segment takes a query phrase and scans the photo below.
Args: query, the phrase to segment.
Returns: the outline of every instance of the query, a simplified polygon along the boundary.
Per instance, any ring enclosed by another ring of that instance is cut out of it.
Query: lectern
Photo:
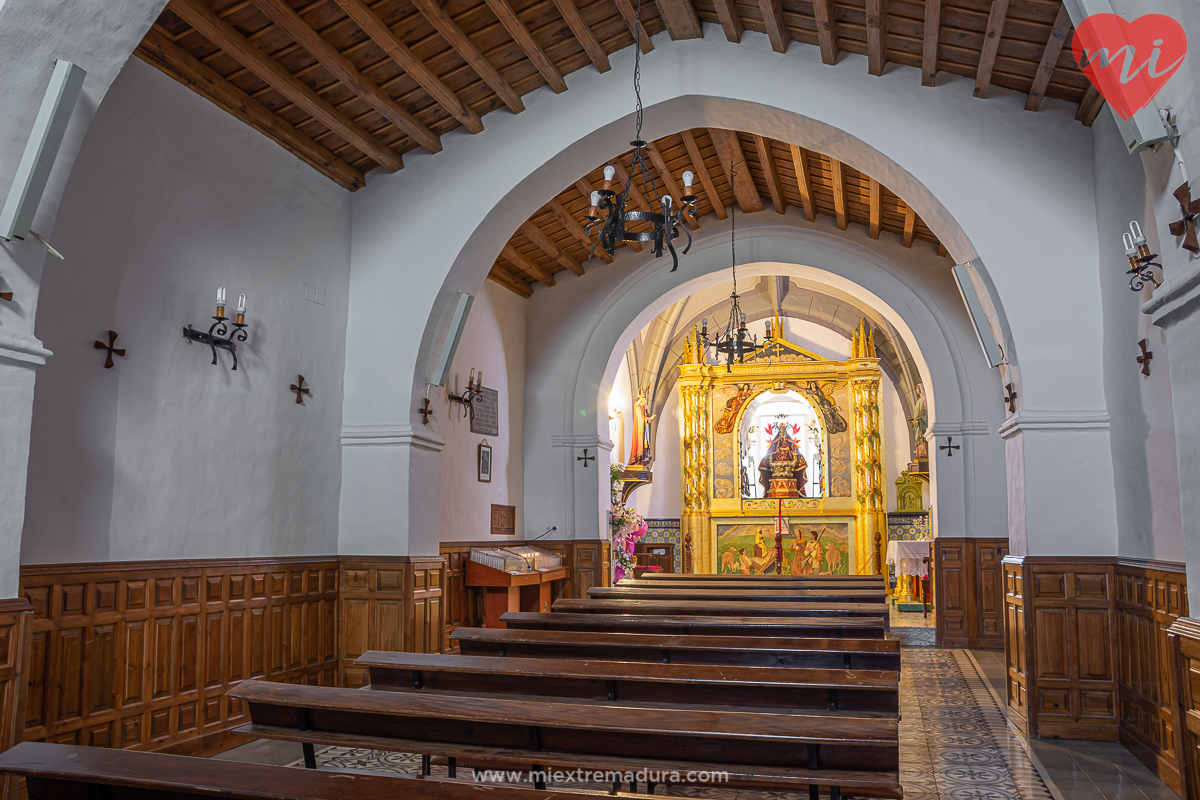
[[[494,568],[472,559],[466,562],[465,585],[473,587],[480,587],[484,590],[485,610],[485,628],[503,628],[507,626],[499,620],[501,615],[510,611],[537,612],[550,612],[554,594],[561,595],[561,583],[556,588],[553,583],[566,579],[571,571],[566,566],[549,566],[518,571],[510,571]]]

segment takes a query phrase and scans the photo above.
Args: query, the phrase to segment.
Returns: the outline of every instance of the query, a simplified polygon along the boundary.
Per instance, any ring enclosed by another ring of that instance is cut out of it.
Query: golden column
[[[873,333],[862,319],[851,340],[851,359],[857,361],[851,383],[851,411],[854,427],[856,478],[855,572],[859,574],[880,574],[882,570],[882,550],[886,536],[886,515],[883,492],[884,454],[880,417],[879,393],[881,374],[875,352]]]
[[[693,549],[692,572],[705,574],[715,572],[715,556],[712,539],[709,534],[710,520],[709,451],[710,434],[709,393],[711,380],[706,377],[698,343],[698,332],[695,326],[686,343],[684,363],[695,367],[683,366],[679,385],[682,421],[681,444],[681,545],[686,548],[689,541]]]

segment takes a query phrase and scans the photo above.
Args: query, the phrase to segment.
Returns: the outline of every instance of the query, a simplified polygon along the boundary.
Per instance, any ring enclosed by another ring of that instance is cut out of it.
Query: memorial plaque
[[[515,534],[515,506],[491,504],[491,534],[498,535],[510,536]]]
[[[490,436],[498,436],[498,391],[490,388],[483,388],[472,403],[474,412],[470,424],[470,429],[472,433]]]

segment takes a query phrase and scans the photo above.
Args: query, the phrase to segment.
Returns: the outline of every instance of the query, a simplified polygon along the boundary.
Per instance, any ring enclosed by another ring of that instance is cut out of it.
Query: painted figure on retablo
[[[767,453],[759,464],[759,474],[766,498],[791,498],[806,496],[806,479],[807,463],[790,434],[786,422],[780,422]]]

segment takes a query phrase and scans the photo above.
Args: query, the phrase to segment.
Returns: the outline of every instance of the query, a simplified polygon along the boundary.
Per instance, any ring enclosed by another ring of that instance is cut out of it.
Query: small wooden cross
[[[951,436],[947,436],[947,445],[943,446],[939,446],[939,450],[947,451],[947,457],[953,457],[954,451],[962,448],[952,444],[953,440]]]
[[[1006,384],[1006,393],[1004,400],[1010,413],[1015,413],[1015,403],[1018,397],[1018,396],[1011,382]]]
[[[9,301],[13,300],[13,292],[10,291],[6,292],[0,292],[0,300]]]
[[[423,424],[427,425],[429,417],[433,414],[433,410],[430,406],[429,398],[424,398],[422,405],[418,408],[418,412],[422,417]]]
[[[1200,240],[1198,240],[1195,218],[1200,212],[1200,200],[1191,200],[1189,183],[1185,181],[1172,193],[1179,203],[1183,217],[1180,220],[1169,224],[1169,229],[1172,235],[1185,237],[1181,247],[1193,253],[1200,252]]]
[[[583,449],[583,457],[577,457],[577,462],[582,461],[585,468],[589,467],[589,461],[593,461],[597,457],[588,455],[588,448]]]
[[[1141,350],[1141,354],[1137,356],[1137,361],[1142,367],[1141,371],[1144,376],[1150,376],[1150,363],[1153,359],[1153,355],[1152,351],[1147,350],[1147,339],[1141,339],[1138,344]]]
[[[298,375],[298,383],[290,385],[290,390],[296,393],[296,404],[301,404],[303,399],[303,395],[310,395],[311,393],[309,389],[304,386],[305,380],[304,375]]]
[[[108,343],[106,344],[98,340],[94,341],[94,349],[100,349],[107,350],[104,368],[110,369],[114,366],[113,355],[115,354],[125,358],[126,353],[126,349],[118,349],[113,346],[119,335],[115,332],[109,329],[108,334]]]

